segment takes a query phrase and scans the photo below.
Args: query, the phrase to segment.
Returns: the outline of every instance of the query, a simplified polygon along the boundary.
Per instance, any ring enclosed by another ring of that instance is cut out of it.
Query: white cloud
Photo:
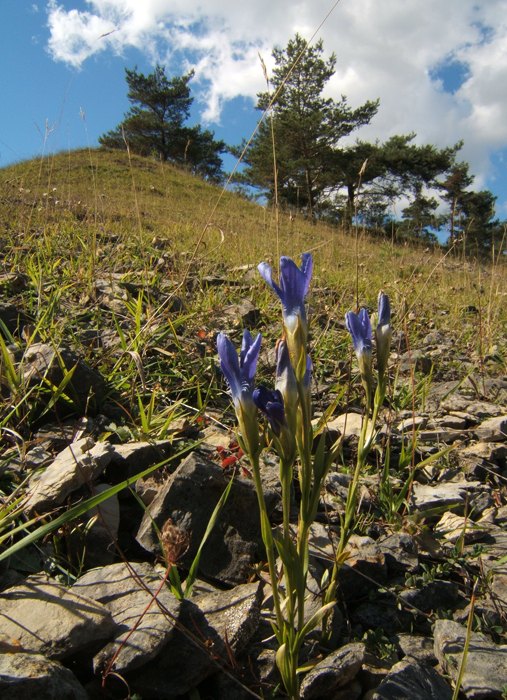
[[[431,142],[444,147],[464,138],[463,158],[470,162],[479,186],[491,175],[490,153],[507,146],[507,0],[490,0],[481,4],[474,0],[382,0],[341,0],[320,30],[326,52],[337,54],[337,70],[327,88],[335,98],[344,93],[353,107],[368,99],[380,97],[380,111],[372,123],[361,132],[361,137],[383,139],[394,133],[417,132],[419,142]],[[308,39],[330,9],[330,0],[257,0],[248,4],[234,0],[132,0],[86,0],[87,10],[65,9],[54,0],[48,2],[49,50],[55,59],[79,67],[91,56],[108,49],[118,53],[131,46],[147,53],[151,59],[164,61],[172,69],[195,67],[204,120],[218,122],[223,102],[240,95],[253,98],[265,85],[258,55],[259,51],[269,66],[271,49],[275,44],[284,46],[297,30]],[[469,69],[464,83],[452,94],[444,91],[442,83],[434,78],[433,69],[449,60],[460,61]]]

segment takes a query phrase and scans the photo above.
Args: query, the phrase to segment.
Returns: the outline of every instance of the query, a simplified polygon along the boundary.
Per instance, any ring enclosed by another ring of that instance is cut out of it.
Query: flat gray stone
[[[483,568],[485,573],[497,573],[502,572],[507,573],[507,532],[506,528],[498,525],[484,525],[487,533],[483,540],[484,544],[477,559],[477,563]],[[474,545],[467,546],[466,548],[469,552]]]
[[[497,473],[505,466],[507,458],[507,444],[499,442],[486,442],[482,441],[464,447],[457,450],[458,459],[463,466],[467,474],[479,479],[483,480],[493,473]]]
[[[428,443],[437,445],[440,443],[447,444],[451,444],[457,440],[464,437],[464,430],[456,430],[442,426],[438,426],[431,429],[425,429],[418,432],[417,437],[419,442],[428,444]]]
[[[474,429],[474,433],[477,439],[487,442],[502,442],[507,441],[507,415],[502,415],[496,416],[487,419]]]
[[[426,416],[415,416],[411,417],[402,420],[397,426],[397,430],[402,433],[411,433],[414,429],[417,433],[417,431],[423,428],[427,425],[428,419]]]
[[[363,598],[368,592],[377,590],[380,585],[386,582],[388,570],[386,557],[379,544],[370,538],[352,535],[348,542],[349,556],[339,571],[339,586],[341,593],[347,601],[352,601]]]
[[[84,556],[83,568],[88,569],[92,567],[104,566],[113,562],[117,555],[116,541],[117,543],[120,518],[120,506],[118,495],[114,494],[98,505],[87,511],[86,516],[89,520],[83,536]],[[111,488],[111,484],[102,483],[93,487],[93,494],[97,495],[106,491]]]
[[[30,511],[42,512],[62,504],[70,493],[78,489],[86,483],[90,483],[99,476],[110,463],[114,454],[114,447],[107,442],[95,443],[90,437],[83,437],[70,445],[57,455],[54,461],[40,475],[36,474],[30,481],[27,493],[28,500],[27,505]]]
[[[114,462],[124,467],[125,473],[121,478],[128,478],[134,476],[147,468],[160,462],[169,456],[173,448],[173,442],[170,440],[161,440],[152,442],[142,441],[130,442],[114,446]],[[166,469],[170,468],[168,464]]]
[[[450,481],[433,484],[428,484],[414,483],[410,501],[411,509],[416,510],[422,513],[433,510],[437,511],[459,506],[464,506],[467,496],[483,488],[482,484],[477,481]]]
[[[235,656],[244,650],[256,631],[259,623],[263,588],[261,581],[239,585],[228,591],[217,590],[199,595],[194,598],[194,602],[204,614],[209,624],[225,642]]]
[[[247,327],[251,328],[256,327],[259,322],[261,317],[261,313],[258,307],[255,306],[250,299],[243,299],[238,303],[232,304],[227,306],[222,309],[222,318],[230,325],[242,328]]]
[[[381,537],[376,543],[385,558],[389,574],[393,575],[397,575],[414,572],[419,567],[418,548],[415,540],[409,533],[394,533],[385,537]]]
[[[482,401],[476,401],[478,402],[469,403],[467,407],[467,412],[475,416],[480,420],[491,417],[496,416],[500,416],[503,412],[502,408],[496,404],[488,402]]]
[[[452,700],[452,689],[442,676],[431,666],[408,660],[403,660],[393,666],[391,670],[373,694],[372,700]]]
[[[484,538],[487,531],[487,526],[481,526],[470,519],[465,517],[448,511],[444,513],[435,527],[435,532],[442,535],[445,539],[454,544],[460,540],[467,544],[479,541]]]
[[[27,578],[24,583],[7,589],[0,594],[0,647],[6,650],[23,651],[45,655],[51,658],[61,659],[76,653],[85,648],[91,643],[112,638],[117,628],[109,610],[100,603],[90,598],[67,589],[60,584],[41,575],[35,575]]]
[[[144,666],[127,675],[130,687],[142,697],[153,698],[176,698],[184,695],[210,675],[228,665],[229,659],[225,644],[214,628],[208,622],[204,614],[196,604],[186,598],[181,603],[177,626],[168,644],[163,647],[154,659]]]
[[[436,423],[438,428],[446,428],[454,430],[463,430],[467,428],[467,421],[465,417],[452,414],[448,414],[437,419]]]
[[[71,591],[85,595],[103,604],[110,612],[119,629],[113,641],[106,645],[94,658],[94,670],[104,670],[114,656],[114,670],[122,674],[141,667],[160,653],[173,635],[174,627],[179,615],[180,605],[160,576],[149,563],[127,563],[121,562],[89,571],[77,580]]]
[[[365,659],[365,647],[363,643],[350,643],[331,653],[315,666],[304,678],[300,687],[301,700],[314,700],[325,697],[334,697],[334,692],[338,689],[349,684],[356,677]]]
[[[440,580],[437,579],[429,582],[419,588],[411,588],[403,590],[399,594],[399,599],[403,601],[417,610],[427,613],[439,610],[447,610],[452,609],[456,606],[460,599],[460,594],[458,585],[452,581]]]
[[[354,412],[350,412],[345,414],[342,414],[330,420],[327,424],[327,428],[330,433],[336,432],[340,435],[344,435],[345,439],[352,437],[352,436],[359,437],[362,427],[362,415]]]
[[[472,700],[501,699],[503,695],[503,690],[507,684],[507,646],[495,644],[484,635],[476,633],[472,633],[466,659],[466,665],[461,687],[462,691],[467,699]],[[434,644],[435,654],[444,671],[456,680],[459,672],[467,631],[465,627],[456,622],[449,620],[436,620],[434,631]]]
[[[434,652],[433,638],[405,633],[400,633],[397,637],[397,642],[404,655],[419,662],[432,664],[436,664],[436,658]]]
[[[0,653],[0,698],[7,700],[27,700],[27,698],[35,698],[39,700],[88,700],[88,695],[73,673],[59,662],[38,654],[24,653]]]

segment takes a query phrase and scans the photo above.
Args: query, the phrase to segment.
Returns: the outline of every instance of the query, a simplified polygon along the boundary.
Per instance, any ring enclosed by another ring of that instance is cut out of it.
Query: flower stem
[[[280,602],[280,598],[277,581],[277,575],[273,536],[266,506],[260,473],[259,456],[250,454],[249,456],[260,513],[261,533],[266,553],[273,597],[273,603],[275,612],[277,631],[277,637],[280,643],[283,630],[285,624]]]

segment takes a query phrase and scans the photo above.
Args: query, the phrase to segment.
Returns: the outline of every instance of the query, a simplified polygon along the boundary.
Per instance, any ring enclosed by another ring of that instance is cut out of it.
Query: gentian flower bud
[[[283,426],[286,424],[284,406],[282,394],[278,389],[271,390],[261,385],[253,390],[253,400],[258,409],[268,417],[269,424],[274,434],[279,437]]]
[[[382,382],[386,370],[389,357],[392,334],[390,319],[391,314],[390,309],[390,304],[388,296],[381,291],[378,297],[378,320],[375,332],[377,352],[377,363],[379,378]]]
[[[266,263],[261,263],[258,267],[260,273],[263,278],[279,297],[282,303],[283,320],[287,344],[293,367],[298,381],[303,379],[306,368],[306,348],[308,336],[308,326],[304,301],[309,289],[312,273],[313,264],[311,254],[305,252],[302,256],[301,269],[289,257],[280,257],[280,286],[272,280],[272,268]]]
[[[352,338],[354,347],[358,361],[360,373],[367,395],[369,402],[373,387],[372,360],[372,330],[370,321],[367,310],[363,308],[357,313],[351,312],[347,312],[345,319],[346,326]]]
[[[253,384],[261,343],[261,337],[259,333],[254,341],[249,331],[245,329],[239,359],[236,351],[230,339],[223,333],[219,333],[217,340],[217,347],[222,371],[230,388],[241,435],[246,451],[251,455],[257,454],[259,447],[259,432],[256,409],[252,396],[253,390]]]
[[[298,391],[297,382],[291,362],[286,341],[282,339],[277,343],[276,350],[277,362],[275,387],[282,394],[285,410],[286,420],[290,430],[294,435],[296,426],[298,401]]]

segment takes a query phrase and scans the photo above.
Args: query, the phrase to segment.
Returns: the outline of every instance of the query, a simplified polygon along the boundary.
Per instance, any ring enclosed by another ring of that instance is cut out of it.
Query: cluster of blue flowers
[[[239,357],[230,339],[223,333],[218,334],[217,345],[221,368],[230,389],[242,437],[251,455],[258,449],[258,430],[255,415],[255,406],[267,417],[271,429],[277,438],[288,423],[288,417],[297,401],[297,382],[301,380],[309,388],[311,377],[311,361],[307,351],[308,328],[305,299],[308,292],[312,275],[313,263],[311,254],[304,253],[300,268],[288,256],[280,259],[280,284],[274,282],[271,267],[263,262],[258,267],[261,276],[279,297],[282,304],[284,335],[277,348],[276,384],[274,390],[261,386],[255,388],[254,380],[261,344],[261,333],[254,340],[248,330],[244,331],[243,340]],[[372,359],[372,326],[367,310],[363,307],[358,313],[348,312],[345,317],[346,327],[350,333],[358,360],[362,380],[369,397],[373,384]],[[377,365],[380,382],[384,379],[391,341],[390,308],[388,296],[381,292],[378,299],[378,323],[376,329]]]
[[[292,698],[299,697],[298,681],[299,653],[305,636],[310,630],[305,618],[306,584],[308,569],[309,532],[317,512],[321,489],[326,475],[338,452],[339,444],[326,449],[326,440],[321,438],[318,449],[313,450],[314,436],[311,418],[311,386],[312,364],[308,351],[308,325],[305,301],[311,281],[313,263],[311,254],[305,253],[299,268],[289,257],[281,257],[279,283],[274,282],[271,266],[262,262],[258,268],[262,277],[280,299],[282,306],[283,338],[277,342],[275,387],[255,386],[255,375],[261,344],[261,334],[254,339],[245,329],[239,357],[230,339],[223,332],[218,335],[217,346],[222,371],[230,388],[239,426],[239,441],[250,462],[259,505],[261,528],[272,586],[275,619],[274,630],[279,645],[276,660],[288,695]],[[366,395],[366,407],[358,450],[356,467],[349,489],[336,557],[323,599],[323,607],[312,618],[315,624],[326,617],[334,604],[338,572],[350,534],[357,503],[359,473],[371,446],[371,439],[367,440],[368,424],[374,425],[385,395],[387,368],[391,335],[389,299],[381,292],[378,302],[378,320],[376,331],[378,381],[374,399],[372,360],[373,335],[371,322],[366,309],[346,314],[346,326],[351,334]],[[273,535],[264,497],[259,458],[263,446],[260,440],[257,409],[266,416],[274,449],[279,457],[283,520],[281,533]],[[291,515],[291,494],[297,457],[297,476],[300,493],[297,532],[293,535]],[[279,568],[276,559],[277,554],[281,560],[283,587],[278,588]]]

